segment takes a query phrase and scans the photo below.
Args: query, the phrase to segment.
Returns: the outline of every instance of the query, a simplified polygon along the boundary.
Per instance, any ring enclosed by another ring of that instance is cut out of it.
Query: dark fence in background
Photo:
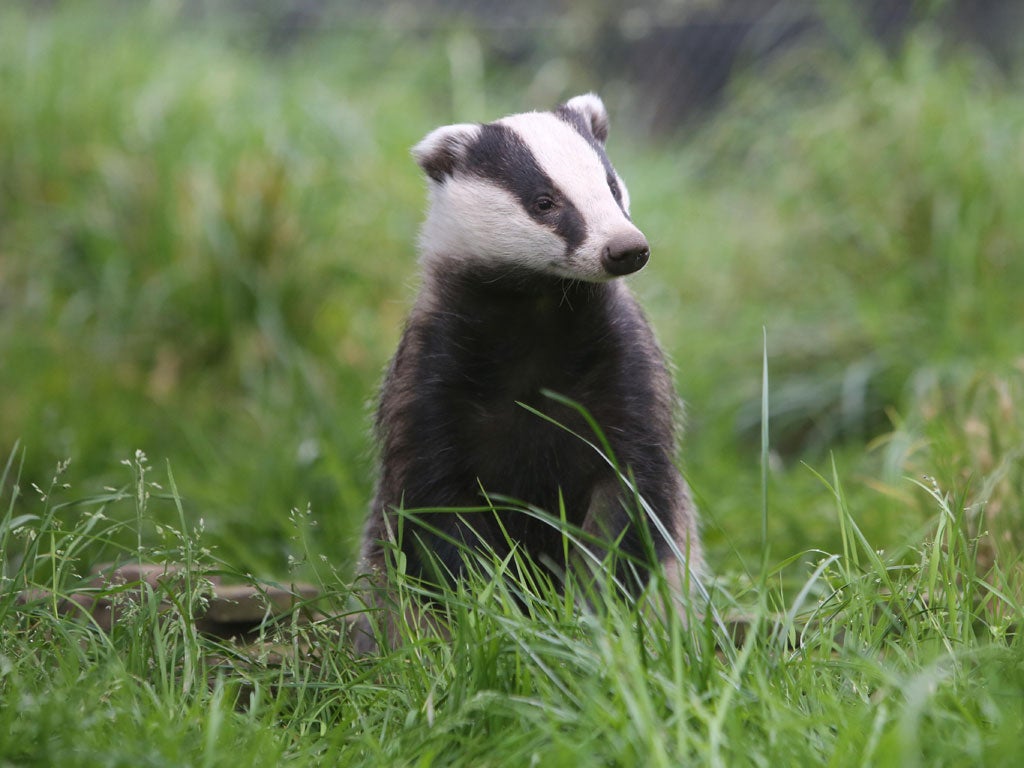
[[[583,72],[597,86],[628,84],[629,100],[641,123],[656,131],[669,130],[714,108],[735,76],[753,73],[800,45],[824,46],[843,53],[869,38],[891,51],[916,24],[929,23],[951,44],[971,46],[986,51],[997,66],[1008,68],[1019,59],[1024,47],[1024,2],[1012,0],[662,0],[634,5],[605,0],[518,0],[404,0],[234,0],[225,6],[252,39],[274,51],[293,49],[311,36],[336,30],[384,27],[408,35],[428,35],[459,30],[471,34],[488,66],[543,69],[561,65]],[[225,3],[208,0],[184,0],[183,13],[195,17],[224,13]]]

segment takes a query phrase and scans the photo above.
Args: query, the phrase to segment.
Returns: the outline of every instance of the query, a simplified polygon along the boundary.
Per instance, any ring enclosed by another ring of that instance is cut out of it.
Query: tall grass
[[[86,764],[137,760],[189,764],[243,759],[254,765],[331,760],[352,764],[429,763],[470,765],[541,760],[547,764],[757,764],[778,760],[847,765],[911,763],[1003,764],[1024,736],[1017,624],[1021,615],[1019,575],[978,573],[975,539],[955,496],[929,485],[935,519],[918,546],[885,554],[863,535],[837,476],[820,480],[832,499],[845,546],[837,554],[804,553],[816,563],[795,597],[782,592],[774,571],[766,582],[715,588],[713,604],[738,619],[727,628],[712,621],[710,609],[684,625],[675,613],[645,612],[611,589],[588,609],[567,601],[524,560],[513,566],[484,556],[463,582],[438,594],[439,622],[405,626],[405,644],[379,658],[352,658],[335,614],[312,625],[268,629],[265,650],[233,648],[195,634],[186,605],[202,602],[202,562],[185,590],[179,585],[129,602],[110,636],[56,611],[49,594],[17,609],[8,598],[2,606],[3,753],[7,758]],[[7,588],[43,587],[61,596],[76,586],[75,553],[97,544],[109,548],[121,507],[135,508],[141,475],[137,464],[130,483],[106,497],[77,500],[75,525],[59,524],[50,510],[67,510],[62,487],[23,505],[33,511],[3,520],[4,552],[14,537],[29,540],[26,557],[5,572]],[[326,570],[320,585],[335,606],[342,606],[349,588]],[[149,561],[183,560],[181,550],[152,547],[142,553]],[[203,545],[194,532],[174,531],[168,538]],[[148,522],[145,509],[129,526]]]
[[[1019,262],[1023,98],[983,57],[953,52],[925,33],[890,58],[868,49],[841,63],[818,51],[790,71],[818,73],[813,93],[762,80],[740,88],[704,131],[659,143],[628,133],[628,118],[616,116],[610,145],[655,258],[634,283],[675,363],[690,411],[684,460],[705,518],[712,600],[685,624],[608,590],[577,600],[523,562],[481,558],[469,579],[438,594],[439,623],[410,626],[403,647],[375,658],[352,658],[343,633],[355,539],[373,479],[365,412],[408,305],[423,189],[406,149],[435,125],[539,106],[518,95],[531,74],[496,70],[463,29],[455,41],[376,30],[337,31],[284,54],[264,55],[213,29],[196,29],[163,4],[132,8],[82,2],[46,11],[4,6],[0,19],[0,439],[5,440],[0,529],[0,757],[11,764],[674,764],[999,765],[1014,760],[1024,739],[1020,664],[1022,463]],[[260,579],[311,579],[324,595],[322,620],[267,625],[256,645],[229,644],[197,633],[192,620],[209,600],[211,574],[258,585]],[[182,562],[183,582],[98,588],[120,606],[114,632],[61,609],[97,562]],[[425,589],[397,572],[401,595]],[[567,78],[566,95],[595,85]]]
[[[744,275],[770,302],[776,389],[774,407],[779,448],[823,448],[842,438],[863,439],[889,427],[883,408],[899,403],[913,382],[946,371],[965,372],[1013,361],[1020,354],[1021,317],[1004,285],[1024,279],[1016,253],[1024,237],[1015,202],[1024,193],[1021,138],[1024,134],[1024,103],[1004,96],[1011,85],[984,59],[953,51],[925,32],[911,39],[895,61],[869,49],[845,72],[843,94],[823,101],[805,97],[803,106],[780,111],[771,90],[755,83],[741,93],[723,118],[708,128],[713,155],[732,157],[747,190],[738,197],[730,184],[725,205],[753,207],[756,225],[740,230]],[[759,423],[756,404],[742,418],[751,425]],[[740,296],[729,308],[744,304]]]

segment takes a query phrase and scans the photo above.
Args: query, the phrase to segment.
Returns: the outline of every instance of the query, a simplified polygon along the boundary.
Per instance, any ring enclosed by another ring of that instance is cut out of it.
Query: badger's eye
[[[533,205],[534,210],[540,213],[546,213],[551,211],[557,206],[555,201],[550,195],[540,195],[534,200]]]

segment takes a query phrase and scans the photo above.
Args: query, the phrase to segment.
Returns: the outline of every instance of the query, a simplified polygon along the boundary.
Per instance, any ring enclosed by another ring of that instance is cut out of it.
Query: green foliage
[[[777,389],[774,400],[778,445],[791,450],[805,446],[821,449],[843,436],[863,439],[889,426],[879,418],[885,408],[901,404],[905,388],[919,377],[944,368],[966,369],[1014,359],[1024,325],[1014,294],[1005,287],[1024,280],[1024,267],[1016,255],[1024,236],[1016,201],[1024,194],[1021,138],[1024,134],[1024,101],[1006,96],[1009,85],[979,58],[948,52],[925,33],[910,40],[895,62],[866,49],[852,67],[844,68],[842,95],[780,110],[769,93],[751,86],[710,130],[716,152],[738,157],[746,182],[745,197],[755,197],[755,225],[740,232],[751,263],[744,267],[742,291],[758,288],[772,303],[769,318]],[[757,410],[750,407],[744,420],[757,425]]]
[[[161,456],[183,456],[194,496],[220,508],[211,525],[254,526],[264,532],[263,568],[284,557],[271,543],[278,518],[306,494],[319,506],[342,508],[329,533],[336,542],[351,535],[369,486],[363,410],[403,315],[401,275],[410,273],[420,189],[405,150],[418,136],[403,118],[417,83],[404,81],[401,91],[358,79],[363,67],[372,67],[372,41],[349,41],[351,50],[332,62],[346,76],[344,90],[328,67],[316,78],[298,78],[285,67],[224,47],[199,30],[178,31],[167,38],[168,23],[137,10],[114,22],[90,12],[38,17],[7,10],[0,87],[6,95],[0,121],[0,234],[5,378],[18,382],[3,402],[3,433],[21,437],[32,450],[28,475],[37,481],[51,459],[69,457],[100,473],[141,445]],[[257,506],[280,514],[252,514]]]
[[[1,752],[7,760],[78,764],[312,763],[480,765],[542,760],[545,764],[757,765],[780,761],[816,764],[1000,764],[1024,740],[1024,679],[1020,674],[1020,572],[978,574],[975,539],[955,498],[930,485],[926,489],[936,516],[921,544],[903,551],[883,554],[863,535],[836,476],[821,486],[832,498],[844,544],[838,554],[802,553],[812,568],[793,597],[778,588],[781,567],[759,583],[719,583],[711,604],[681,604],[660,580],[650,586],[651,601],[635,603],[608,588],[590,596],[588,609],[569,588],[566,598],[528,562],[467,554],[479,564],[459,586],[439,592],[434,621],[404,626],[404,645],[377,658],[352,658],[341,632],[343,615],[329,615],[311,625],[265,629],[277,659],[198,636],[189,618],[206,597],[203,574],[213,564],[200,530],[164,526],[170,546],[110,551],[120,519],[133,519],[128,528],[149,524],[149,507],[159,499],[175,502],[174,482],[135,457],[126,487],[100,497],[77,499],[62,524],[55,513],[69,510],[63,474],[46,493],[17,505],[29,511],[14,518],[12,501],[0,528],[5,553],[15,539],[26,543],[24,559],[5,563],[5,600],[0,606]],[[113,558],[186,563],[191,578],[120,604],[119,621],[109,635],[55,610],[58,599],[77,586],[77,552],[102,541]],[[344,606],[349,589],[334,571],[323,568],[318,584],[334,606]],[[30,587],[48,590],[23,607],[12,604],[13,594]],[[395,572],[400,593],[421,593],[422,587]],[[12,459],[5,480],[18,471]]]
[[[215,24],[190,23],[170,5],[70,3],[45,11],[18,4],[0,9],[0,426],[6,463],[0,483],[0,762],[75,765],[251,764],[838,765],[1005,764],[1024,744],[1020,639],[1024,430],[1018,286],[1023,284],[1024,102],[1008,76],[919,32],[891,57],[866,47],[844,62],[823,51],[798,51],[769,76],[741,85],[710,124],[690,136],[651,143],[614,119],[611,154],[630,185],[634,214],[653,244],[653,264],[633,281],[672,357],[690,410],[684,458],[705,519],[714,605],[684,625],[605,590],[585,610],[520,561],[481,560],[474,576],[442,596],[441,626],[410,627],[407,645],[376,660],[350,657],[335,614],[310,626],[266,627],[267,653],[255,655],[195,633],[211,570],[241,581],[290,576],[313,580],[339,614],[349,603],[354,544],[372,482],[367,403],[396,340],[410,295],[423,188],[407,148],[435,125],[524,109],[524,86],[547,91],[564,65],[534,73],[495,69],[467,30],[419,36],[365,26],[322,33],[285,52],[257,52]],[[185,563],[187,581],[129,605],[111,634],[58,608],[98,561]],[[565,74],[561,96],[594,87]]]

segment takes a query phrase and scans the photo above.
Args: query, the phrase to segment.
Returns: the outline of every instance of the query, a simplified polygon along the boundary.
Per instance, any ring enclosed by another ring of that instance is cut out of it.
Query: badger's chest
[[[465,450],[468,463],[466,477],[472,476],[489,493],[506,495],[557,513],[560,495],[571,521],[582,522],[593,486],[600,476],[609,474],[608,465],[588,443],[596,438],[579,411],[547,395],[554,392],[586,409],[612,436],[616,430],[616,410],[607,405],[620,399],[624,379],[620,352],[609,320],[603,286],[558,284],[553,290],[527,295],[491,293],[472,307],[472,313],[458,313],[460,320],[451,329],[452,359],[447,386],[447,406],[454,437]]]

